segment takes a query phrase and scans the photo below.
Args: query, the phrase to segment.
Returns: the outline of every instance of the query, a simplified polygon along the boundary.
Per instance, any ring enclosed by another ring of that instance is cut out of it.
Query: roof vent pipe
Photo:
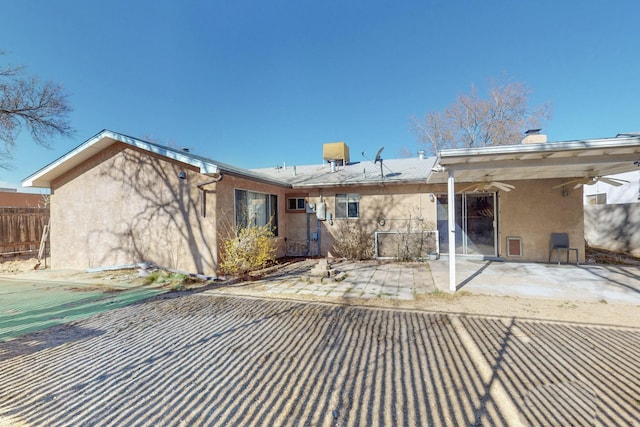
[[[331,160],[330,163],[331,168],[330,169],[332,173],[336,172],[336,162],[335,160]]]
[[[419,150],[418,153],[418,159],[423,160],[425,159],[426,155],[426,154],[425,150]]]

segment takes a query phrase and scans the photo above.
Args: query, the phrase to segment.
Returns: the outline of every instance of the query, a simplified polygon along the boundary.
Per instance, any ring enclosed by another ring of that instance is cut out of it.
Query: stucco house
[[[564,184],[575,178],[602,176],[632,170],[640,156],[640,135],[578,141],[547,142],[538,138],[513,145],[441,151],[436,158],[420,154],[417,158],[351,160],[346,143],[318,145],[325,161],[321,164],[249,170],[121,134],[106,129],[24,180],[24,186],[51,188],[51,263],[54,268],[78,268],[119,265],[145,261],[190,272],[214,275],[218,264],[220,243],[232,226],[273,224],[279,254],[332,256],[343,224],[357,224],[365,234],[389,232],[439,232],[439,251],[454,261],[456,256],[500,257],[505,260],[547,262],[551,232],[566,232],[584,260],[583,192]]]
[[[592,246],[617,251],[628,252],[640,258],[640,159],[636,164],[635,170],[612,175],[600,180],[594,180],[584,188],[585,241]],[[640,136],[640,132],[626,135]]]
[[[612,180],[608,182],[599,180],[594,182],[590,185],[585,185],[584,190],[584,201],[585,205],[606,205],[636,203],[640,203],[640,163],[635,171],[617,174],[609,176]]]
[[[11,188],[0,188],[0,207],[10,207],[14,208],[23,207],[41,207],[46,204],[46,196],[41,194],[19,192],[15,189]]]

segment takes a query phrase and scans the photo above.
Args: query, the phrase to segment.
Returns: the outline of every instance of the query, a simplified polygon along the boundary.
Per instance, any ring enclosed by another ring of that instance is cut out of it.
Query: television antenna
[[[383,165],[383,159],[381,156],[384,149],[383,145],[377,152],[374,161],[373,160],[374,165],[378,163],[379,161],[380,165],[380,174],[381,178],[384,178]],[[366,156],[366,151],[362,151],[361,153],[363,157],[364,157],[368,160],[370,160],[371,159]],[[393,173],[385,164],[384,166],[392,173]]]
[[[379,162],[380,164],[380,169],[381,177],[384,178],[383,167],[383,160],[381,156],[383,149],[384,151],[384,146],[382,146],[377,152],[375,157],[374,164],[374,165]]]

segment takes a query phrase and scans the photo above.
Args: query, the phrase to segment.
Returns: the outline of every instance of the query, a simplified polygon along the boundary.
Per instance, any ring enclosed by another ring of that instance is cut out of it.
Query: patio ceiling
[[[435,183],[446,182],[449,171],[453,171],[456,182],[479,182],[559,178],[598,177],[637,170],[640,159],[640,133],[613,138],[593,140],[485,147],[474,149],[454,149],[441,151],[438,163],[443,169],[433,173],[428,181]]]

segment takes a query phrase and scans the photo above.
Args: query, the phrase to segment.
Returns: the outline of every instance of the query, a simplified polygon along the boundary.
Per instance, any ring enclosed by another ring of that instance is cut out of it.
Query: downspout
[[[447,180],[448,187],[447,191],[448,199],[448,234],[449,256],[449,291],[453,293],[456,291],[456,267],[455,262],[456,252],[455,243],[456,239],[455,230],[456,226],[455,221],[455,186],[454,171],[449,168],[448,175],[448,182]]]
[[[317,221],[317,256],[320,257],[321,255],[321,221]]]
[[[311,234],[310,233],[310,213],[306,213],[306,217],[307,235],[306,256],[308,257],[310,254]]]
[[[210,180],[196,185],[196,186],[200,192],[200,212],[201,216],[206,217],[206,195],[207,191],[203,187],[210,184],[216,183],[222,180],[223,176],[222,173],[216,173],[214,177]]]
[[[207,185],[221,181],[223,177],[222,173],[216,173],[214,177],[210,180],[199,184],[197,184],[197,187],[202,190],[202,187],[206,185]]]

